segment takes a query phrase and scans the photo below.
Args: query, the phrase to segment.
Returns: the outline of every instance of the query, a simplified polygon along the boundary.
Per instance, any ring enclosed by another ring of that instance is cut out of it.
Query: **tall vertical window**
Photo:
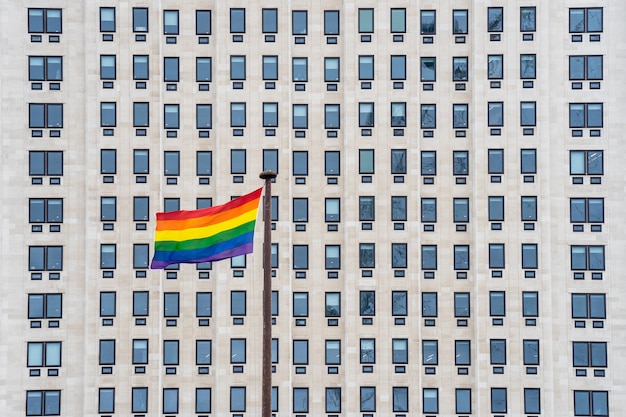
[[[278,80],[278,56],[274,55],[265,56],[265,54],[262,58],[262,74],[263,80]]]
[[[167,35],[179,35],[179,10],[163,10],[163,33]]]
[[[100,32],[115,32],[116,28],[115,9],[114,7],[100,7]]]
[[[468,34],[468,10],[464,10],[453,10],[453,34]]]
[[[406,102],[391,102],[391,127],[406,127]]]
[[[308,129],[308,104],[293,104],[292,112],[292,127],[295,129]]]
[[[341,387],[333,387],[331,388],[325,388],[325,410],[327,413],[332,412],[337,412],[337,413],[341,412]]]
[[[520,32],[532,32],[536,31],[536,7],[520,7]]]
[[[458,129],[464,129],[468,128],[468,104],[453,104],[453,128]]]
[[[488,102],[488,125],[494,127],[499,127],[503,126],[503,102]]]
[[[293,57],[292,60],[292,80],[295,82],[308,82],[308,58],[302,57]]]
[[[436,32],[436,10],[420,10],[420,35],[434,35]]]
[[[148,55],[133,55],[133,80],[149,80],[149,62]]]
[[[520,79],[536,79],[536,54],[520,54]]]
[[[421,104],[420,107],[421,120],[420,121],[422,129],[432,129],[436,128],[436,104]]]
[[[375,243],[359,243],[359,268],[375,268]]]
[[[470,251],[469,245],[454,245],[454,270],[469,270],[470,266],[470,257],[469,249]]]
[[[538,269],[538,244],[522,244],[522,269]]]
[[[374,9],[368,8],[358,8],[358,29],[359,33],[374,33]]]
[[[503,32],[503,7],[488,7],[488,32]]]
[[[132,387],[132,400],[131,411],[134,413],[148,413],[148,387]]]
[[[277,29],[278,23],[278,12],[276,8],[268,9],[264,8],[262,11],[262,33],[277,33],[278,27]]]
[[[263,127],[278,127],[278,103],[274,103],[263,103]]]
[[[179,104],[164,104],[164,129],[179,129],[180,125]]]
[[[432,82],[436,81],[436,57],[420,57],[420,81],[425,82]]]
[[[245,33],[245,28],[246,24],[245,19],[245,15],[246,9],[242,8],[230,8],[230,33]]]
[[[141,8],[133,7],[133,14],[132,16],[133,32],[138,33],[144,33],[148,32],[148,8]]]
[[[426,271],[431,271],[437,269],[437,245],[422,245],[421,249],[422,269]]]
[[[359,221],[375,221],[375,196],[359,196]]]
[[[469,151],[453,151],[453,175],[461,175],[465,176],[469,174]]]
[[[507,413],[507,388],[491,388],[491,413]]]
[[[374,102],[366,103],[361,102],[359,105],[359,127],[374,127]]]
[[[391,76],[391,80],[406,80],[406,55],[392,55],[390,58],[391,71],[390,69]],[[434,72],[434,66],[433,69]]]
[[[208,82],[212,81],[212,57],[196,57],[196,82]]]
[[[374,174],[374,149],[359,149],[359,174]]]
[[[164,176],[176,176],[180,175],[180,155],[179,151],[164,151]]]
[[[180,61],[179,57],[164,57],[164,82],[178,82],[180,73],[179,68],[179,61]]]
[[[358,72],[359,80],[374,80],[374,55],[359,55],[358,59],[359,63]]]
[[[503,55],[488,55],[488,79],[503,79]]]
[[[325,151],[324,156],[324,168],[326,176],[336,176],[340,175],[340,151]]]
[[[324,104],[324,123],[325,129],[340,129],[340,104]]]
[[[230,80],[246,80],[246,56],[240,55],[230,55]]]
[[[325,222],[340,222],[340,198],[325,198]]]
[[[246,127],[246,103],[230,103],[230,123],[231,127]]]
[[[392,8],[390,11],[390,20],[391,18],[390,29],[391,33],[406,33],[406,8]]]
[[[407,149],[391,149],[391,174],[407,174]]]
[[[211,35],[211,10],[196,10],[196,35]]]
[[[308,19],[307,13],[308,14],[306,10],[293,10],[292,13],[292,35],[306,35],[308,31],[308,26],[307,17]]]
[[[324,10],[324,34],[328,36],[328,35],[335,36],[340,34],[340,14],[339,10]]]
[[[196,104],[196,129],[208,129],[212,128],[212,104]]]
[[[324,82],[338,82],[340,79],[340,73],[339,68],[340,62],[340,58],[336,57],[324,57]]]

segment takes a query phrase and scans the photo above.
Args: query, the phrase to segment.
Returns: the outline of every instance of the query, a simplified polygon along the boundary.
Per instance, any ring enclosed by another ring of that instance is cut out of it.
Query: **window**
[[[293,198],[293,222],[308,222],[308,198]]]
[[[308,82],[308,58],[297,57],[299,58],[292,58],[292,80],[295,82]]]
[[[100,127],[116,127],[116,102],[100,102]]]
[[[571,295],[572,311],[572,318],[581,319],[606,319],[606,295],[601,293],[575,293]]]
[[[471,414],[471,389],[455,388],[455,410],[457,414]]]
[[[608,391],[582,391],[574,390],[574,416],[609,416]]]
[[[375,196],[359,196],[359,221],[375,221]]]
[[[303,270],[308,269],[308,245],[293,245],[293,270]]]
[[[392,291],[392,316],[406,316],[408,311],[407,302],[407,291]]]
[[[591,55],[587,56],[569,56],[569,80],[601,80],[603,77],[603,56],[599,55]]]
[[[341,365],[341,340],[325,340],[325,356],[326,360],[325,361],[326,365]]]
[[[520,122],[521,126],[536,126],[536,102],[520,102]]]
[[[164,82],[179,82],[179,57],[164,57]]]
[[[340,104],[325,104],[324,111],[324,125],[325,129],[340,129]]]
[[[340,251],[341,249],[339,245],[325,245],[325,268],[335,270],[341,268],[341,260]]]
[[[374,55],[359,55],[359,69],[358,73],[359,77],[359,80],[374,80]]]
[[[488,213],[489,221],[504,221],[504,196],[489,196],[489,204]]]
[[[177,292],[168,292],[164,294],[164,317],[179,317],[180,294]]]
[[[271,170],[278,173],[278,150],[274,149],[263,149],[263,162],[262,166],[264,171]]]
[[[520,79],[536,79],[536,54],[520,54]]]
[[[62,81],[63,77],[63,67],[62,62],[63,58],[60,56],[29,56],[29,81]],[[113,80],[115,77],[115,56],[113,55]]]
[[[499,127],[503,126],[503,102],[488,102],[488,125],[492,127]]]
[[[468,128],[468,104],[453,104],[453,128],[458,129],[464,129]]]
[[[29,246],[29,271],[61,271],[63,268],[63,246]]]
[[[437,317],[438,312],[437,301],[437,292],[422,292],[422,317]]]
[[[179,104],[164,104],[164,129],[178,129],[180,126]]]
[[[53,103],[39,104],[29,103],[29,128],[63,128],[63,104],[51,104]]]
[[[180,210],[180,199],[178,198],[165,198],[164,201],[164,212],[169,212],[176,211]]]
[[[195,411],[197,413],[211,413],[211,388],[196,388]]]
[[[62,317],[62,294],[47,293],[49,294],[28,294],[28,319],[56,319]]]
[[[242,8],[230,8],[230,33],[245,33],[245,26],[246,24],[245,19],[245,15],[246,9]]]
[[[585,270],[600,271],[605,269],[605,263],[604,246],[594,245],[585,246],[579,245],[571,245],[571,270]]]
[[[246,364],[246,338],[230,338],[230,364]]]
[[[453,81],[468,81],[468,57],[453,57]]]
[[[196,82],[208,82],[212,81],[212,57],[196,57]]]
[[[210,365],[212,362],[211,358],[212,348],[212,340],[196,340],[196,365]]]
[[[359,33],[374,33],[374,9],[368,8],[369,9],[363,8],[358,8],[358,25]]]
[[[135,149],[133,152],[133,174],[149,174],[149,150]]]
[[[146,291],[133,291],[133,316],[137,317],[138,316],[148,316],[149,312],[149,293]]]
[[[407,221],[407,196],[391,196],[391,221]]]
[[[28,10],[28,33],[62,33],[62,9],[52,9],[30,8]]]
[[[208,129],[212,128],[212,104],[196,104],[196,129]]]
[[[340,58],[336,57],[324,57],[324,82],[339,82],[340,78]]]
[[[359,291],[359,304],[360,316],[375,316],[375,291]]]
[[[391,127],[406,127],[406,102],[391,102]]]
[[[506,365],[506,339],[490,339],[490,363],[493,365]]]
[[[491,388],[491,413],[507,413],[507,388]]]
[[[407,243],[392,243],[391,249],[392,263],[392,268],[407,268]]]
[[[520,32],[534,32],[536,29],[536,7],[520,7]]]
[[[29,175],[34,176],[38,175],[53,176],[63,176],[63,151],[29,151]]]
[[[27,367],[61,367],[61,342],[27,342]]]
[[[538,300],[538,292],[522,292],[522,312],[524,317],[538,317],[539,313]]]
[[[163,35],[178,35],[178,10],[163,10]]]
[[[196,10],[196,35],[211,35],[211,10]]]
[[[98,413],[114,413],[115,395],[115,388],[99,388],[98,405]]]
[[[372,412],[376,411],[376,387],[360,387],[360,412]]]
[[[453,218],[455,223],[469,223],[469,198],[453,198]]]
[[[434,35],[436,32],[436,10],[420,10],[420,31],[421,35]]]
[[[307,35],[307,11],[302,11],[296,10],[292,12],[292,35]]]
[[[278,211],[279,205],[279,201],[278,196],[272,196],[271,199],[271,205],[270,203],[271,209],[271,213],[270,218],[271,216],[271,221],[278,221],[279,219],[279,209]]]
[[[115,32],[116,27],[115,18],[115,7],[100,7],[100,32]]]
[[[493,244],[489,243],[489,268],[496,269],[500,269],[505,268],[505,261],[504,244]]]
[[[420,104],[421,112],[421,129],[432,129],[436,128],[436,104]]]
[[[325,410],[327,413],[332,412],[341,412],[341,387],[333,387],[331,388],[325,388]]]
[[[309,353],[308,355],[309,347],[309,340],[293,340],[293,365],[307,365],[309,360]]]
[[[164,151],[164,176],[176,176],[180,175],[180,155],[179,151]]]
[[[454,270],[469,270],[470,266],[469,251],[469,245],[454,245]]]
[[[271,56],[262,56],[262,74],[263,80],[278,80],[278,56],[273,55]]]
[[[436,175],[436,151],[421,151],[421,175]]]
[[[148,55],[133,55],[133,80],[149,80],[149,64]]]
[[[454,317],[470,317],[470,293],[462,292],[464,293],[458,293],[454,292]]]
[[[391,55],[391,80],[406,80],[406,55]],[[434,72],[434,66],[433,69]],[[422,68],[423,70],[423,65]]]
[[[53,198],[44,199],[36,198],[31,198],[29,201],[29,223],[63,223],[63,199]]]
[[[236,55],[238,56],[230,55],[230,80],[246,80],[246,56],[242,56]]]
[[[569,124],[570,128],[598,128],[603,127],[603,103],[569,103]]]
[[[406,149],[391,149],[391,174],[407,174],[406,158],[407,159],[406,153],[407,153]]]
[[[522,269],[538,269],[538,244],[522,244]]]
[[[359,127],[374,127],[374,103],[362,103],[362,101],[359,105]]]
[[[569,8],[569,29],[570,33],[599,32],[603,32],[603,9],[599,7],[597,8]]]
[[[294,292],[293,295],[293,317],[308,317],[309,311],[309,296],[308,292]]]
[[[148,364],[148,339],[133,339],[132,344],[133,349],[132,354],[132,364]]]
[[[422,245],[421,249],[422,261],[422,269],[426,271],[433,270],[437,269],[437,245]]]
[[[603,151],[595,150],[582,150],[580,151],[570,151],[570,175],[603,175]]]
[[[468,34],[468,10],[453,10],[453,34]]]
[[[604,198],[570,198],[570,222],[575,223],[604,223]]]
[[[375,268],[375,243],[359,243],[359,268]]]
[[[101,365],[115,365],[115,340],[100,340],[99,348],[98,353],[98,363]]]
[[[374,149],[359,149],[359,174],[374,174]]]
[[[164,340],[163,345],[163,365],[179,365],[179,340]]]
[[[246,291],[231,291],[230,304],[230,312],[231,316],[246,316]]]
[[[468,175],[469,171],[468,170],[469,161],[468,163],[468,151],[453,151],[453,175]]]
[[[503,55],[488,55],[488,79],[503,79]]]
[[[300,412],[308,413],[309,409],[309,388],[301,388],[293,387],[293,413]]]
[[[116,292],[100,292],[100,317],[116,317]],[[30,303],[29,308],[30,310]],[[59,306],[60,309],[60,303]]]
[[[503,32],[503,7],[488,7],[488,32]]]
[[[340,151],[325,151],[325,176],[335,176],[340,175]]]
[[[325,317],[341,317],[341,304],[340,302],[341,298],[341,294],[338,292],[325,292]]]
[[[488,149],[488,174],[504,174],[504,149]]]
[[[437,198],[421,198],[421,219],[422,223],[433,223],[437,221]]]
[[[393,400],[392,404],[394,412],[408,412],[408,401],[409,397],[408,392],[408,387],[392,387],[392,394]]]
[[[422,365],[438,365],[438,340],[422,340]]]
[[[505,291],[489,291],[489,308],[491,317],[503,317],[506,315],[505,304]]]
[[[278,19],[277,14],[277,9],[267,9],[263,8],[262,11],[262,33],[277,33],[277,23]]]
[[[471,365],[471,341],[467,340],[455,340],[455,365],[460,366],[467,366]]]
[[[522,174],[536,174],[536,149],[520,149],[520,160],[521,158],[520,166],[520,170]]]
[[[133,269],[147,269],[149,262],[149,244],[133,244]]]
[[[61,409],[60,403],[61,391],[59,390],[41,390],[37,391],[26,391],[26,416],[49,416],[60,415]]]
[[[230,127],[246,127],[246,103],[230,103]]]
[[[432,82],[436,81],[436,57],[420,57],[420,80],[423,82]]]
[[[523,361],[524,365],[538,366],[540,364],[539,347],[539,340],[525,339],[523,342]]]
[[[573,354],[573,367],[607,367],[607,342],[572,342]]]
[[[438,388],[423,388],[423,413],[438,413],[439,411],[438,392]]]
[[[324,10],[324,34],[327,35],[335,36],[340,34],[340,14],[339,10]]]
[[[278,103],[263,103],[263,127],[274,127],[278,126]]]
[[[100,265],[101,269],[116,269],[116,244],[100,244]]]
[[[293,129],[308,129],[308,104],[293,104],[292,124]]]
[[[133,32],[138,33],[148,33],[148,8],[141,8],[133,7]]]

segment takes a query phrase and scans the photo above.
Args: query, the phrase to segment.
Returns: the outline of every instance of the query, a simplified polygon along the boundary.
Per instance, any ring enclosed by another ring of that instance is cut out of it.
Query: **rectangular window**
[[[454,270],[469,270],[470,266],[469,249],[470,251],[469,245],[454,245]]]
[[[359,221],[375,221],[375,196],[359,196]]]
[[[179,129],[180,125],[179,104],[164,104],[164,129]]]
[[[406,102],[391,102],[391,127],[406,127]]]
[[[99,388],[98,405],[98,413],[114,413],[115,395],[115,388]]]
[[[196,340],[196,365],[211,365],[212,361],[212,340]]]
[[[376,293],[373,291],[359,291],[359,304],[360,316],[375,316],[375,297]]]
[[[148,316],[149,314],[149,292],[145,291],[133,291],[133,316],[137,317]]]
[[[374,33],[374,9],[368,8],[358,8],[358,25],[359,33]]]
[[[62,33],[62,9],[52,9],[30,8],[28,10],[28,33]]]
[[[179,35],[179,10],[163,10],[163,33],[166,35]]]
[[[507,413],[507,388],[491,388],[491,413]]]
[[[392,243],[391,249],[392,261],[392,268],[407,268],[407,243]]]
[[[212,317],[212,292],[196,292],[196,317]]]
[[[340,175],[340,151],[325,151],[325,176],[336,176]]]
[[[43,104],[35,103],[29,103],[29,128],[63,128],[63,104],[57,104],[47,103]]]
[[[587,56],[584,55],[580,56],[569,56],[569,80],[599,80],[603,79],[603,56],[599,55],[589,55]]]
[[[246,364],[246,338],[230,338],[230,364]]]
[[[340,129],[340,104],[324,104],[324,125],[325,129]]]
[[[196,82],[208,82],[212,81],[212,57],[196,57]]]
[[[164,294],[164,311],[163,313],[164,317],[179,317],[180,294],[177,292],[168,292]]]
[[[392,291],[392,316],[406,316],[408,311],[407,300],[407,291]]]
[[[455,365],[460,366],[467,366],[471,365],[471,341],[467,340],[455,340]]]
[[[422,245],[421,249],[422,261],[422,270],[428,270],[432,271],[437,269],[437,245]]]
[[[471,389],[457,388],[455,390],[455,410],[457,414],[471,414]]]
[[[538,244],[522,244],[522,269],[538,269]]]
[[[278,173],[278,150],[274,149],[264,149],[263,152],[263,164],[262,162],[263,171],[271,170]]]
[[[293,340],[293,365],[308,365],[309,361],[309,340]]]
[[[132,387],[132,400],[131,411],[134,413],[147,413],[148,409],[148,387]]]
[[[340,34],[340,14],[339,10],[324,10],[324,35],[336,36]]]
[[[292,129],[308,129],[308,104],[293,104],[292,111]]]
[[[536,126],[536,102],[520,102],[520,122],[521,126]]]
[[[263,127],[278,127],[278,103],[274,102],[275,103],[263,103]]]
[[[374,103],[365,103],[361,102],[359,105],[359,127],[374,127],[375,122],[374,115]]]
[[[523,339],[523,361],[524,365],[536,366],[540,365],[539,346],[539,340],[529,339]]]
[[[61,367],[61,342],[27,342],[27,367]]]
[[[375,268],[375,243],[359,243],[359,268]]]
[[[340,254],[341,250],[340,245],[325,245],[325,268],[328,270],[336,270],[341,268],[341,258]]]
[[[196,388],[195,403],[195,413],[211,413],[211,388]]]
[[[29,56],[29,81],[63,81],[63,67],[62,63],[63,59],[61,56]],[[113,80],[115,77],[115,69],[114,64],[116,56],[112,55],[113,59]]]
[[[506,339],[490,339],[490,363],[493,365],[506,365]]]
[[[409,408],[408,407],[409,396],[408,391],[408,387],[392,387],[392,394],[393,400],[392,404],[394,412],[408,412]]]
[[[536,31],[536,7],[520,7],[520,32],[532,32]]]
[[[324,57],[324,82],[339,82],[340,78],[340,58],[336,57]]]
[[[139,197],[135,196],[133,199],[133,221],[148,221],[149,217],[149,197]]]
[[[331,388],[325,388],[325,411],[328,413],[336,412],[339,413],[341,412],[341,387],[335,387]]]
[[[469,174],[469,165],[468,158],[469,160],[469,155],[468,151],[453,151],[453,175],[465,176]]]
[[[163,345],[163,365],[179,365],[179,340],[164,340]]]
[[[63,151],[29,151],[29,175],[32,176],[63,176]]]
[[[464,9],[460,10],[453,10],[452,16],[453,18],[453,34],[468,34],[468,10]]]
[[[164,151],[164,176],[176,176],[180,175],[180,151]]]
[[[453,128],[458,129],[464,129],[468,128],[468,104],[453,104]]]
[[[489,308],[491,317],[502,317],[506,316],[505,297],[505,291],[489,291]]]
[[[572,318],[579,319],[606,319],[606,295],[602,293],[575,293],[571,295],[572,311]]]
[[[375,364],[375,339],[368,339],[360,338],[360,364]]]
[[[308,222],[308,198],[293,198],[293,212],[292,214],[293,222]]]
[[[524,317],[539,317],[538,296],[538,292],[522,292],[522,312]]]
[[[604,223],[604,198],[570,198],[570,221],[573,223]]]
[[[503,127],[503,102],[488,102],[488,125],[491,127]]]
[[[179,61],[179,57],[164,57],[164,82],[177,82],[180,80]]]
[[[62,294],[47,293],[49,294],[28,294],[28,319],[58,319],[62,317]]]
[[[436,128],[436,104],[420,104],[421,123],[421,129],[432,129]]]
[[[503,79],[503,55],[488,55],[488,79]]]
[[[116,127],[116,102],[100,102],[100,127]]]
[[[31,198],[29,201],[29,223],[63,223],[63,199],[57,198],[50,198],[46,199],[38,198]]]
[[[520,149],[520,170],[521,174],[536,174],[537,170],[536,169],[536,149]]]
[[[359,174],[374,174],[374,149],[359,149]]]
[[[504,221],[504,196],[489,196],[489,202],[488,215],[489,221]]]
[[[391,196],[391,221],[407,221],[407,196]]]
[[[391,76],[391,80],[406,80],[406,55],[392,55],[390,59],[391,59],[391,71],[390,69]],[[422,68],[423,70],[423,63]],[[434,72],[434,66],[433,69]]]
[[[376,411],[376,387],[360,387],[360,412],[372,412]]]
[[[488,7],[488,32],[503,32],[503,7]]]
[[[358,72],[359,80],[374,80],[374,55],[359,55],[358,60],[359,58],[359,68]]]
[[[604,246],[596,245],[589,245],[585,246],[579,245],[571,245],[571,270],[584,270],[601,271],[605,269],[605,261]]]
[[[307,18],[308,18],[306,10],[293,10],[292,13],[292,35],[306,35],[308,31]]]
[[[61,271],[63,268],[63,246],[29,246],[29,271]]]
[[[597,150],[583,150],[581,151],[570,151],[570,175],[603,175],[603,151]]]
[[[212,129],[212,104],[196,104],[196,129]]]
[[[436,10],[420,10],[420,31],[421,35],[436,35]]]
[[[421,175],[436,175],[436,166],[437,168],[436,159],[436,151],[421,151]]]
[[[211,10],[196,10],[196,35],[211,35]]]
[[[425,82],[436,82],[436,57],[420,57],[420,81]]]
[[[422,340],[422,364],[430,366],[434,365],[438,365],[438,340]]]
[[[540,400],[540,388],[524,388],[524,414],[537,414],[541,413]]]
[[[231,316],[246,316],[246,291],[231,291],[230,302],[230,312]]]
[[[325,340],[325,359],[326,357],[325,364],[328,365],[341,365],[341,340]]]
[[[569,103],[569,128],[599,128],[603,127],[603,103]]]
[[[243,387],[230,387],[230,412],[246,412],[246,386]]]
[[[234,56],[236,55],[230,55],[230,80],[246,80],[246,56],[240,55]]]
[[[536,54],[520,54],[520,79],[536,79]]]
[[[278,19],[278,10],[274,8],[275,9],[268,9],[264,8],[262,11],[262,33],[277,33]]]
[[[148,8],[143,8],[133,7],[133,18],[132,16],[133,32],[136,33],[148,33]]]
[[[603,32],[603,8],[598,7],[596,8],[569,8],[569,33],[599,32]]]
[[[437,301],[437,292],[422,292],[422,317],[437,317],[438,312]]]
[[[391,174],[407,174],[407,166],[406,161],[407,157],[407,153],[406,149],[391,149]]]
[[[309,412],[309,388],[301,388],[293,387],[293,412],[296,413],[298,412],[307,413]]]
[[[488,149],[488,174],[504,174],[504,149]]]
[[[148,364],[148,339],[133,339],[132,344],[132,364]]]
[[[469,198],[453,198],[453,219],[455,223],[469,223]]]
[[[582,391],[574,390],[574,416],[600,416],[604,417],[609,416],[608,391]]]
[[[292,80],[295,82],[308,82],[308,58],[300,57],[292,58]]]
[[[61,414],[61,390],[41,390],[37,391],[26,391],[26,416],[56,416]]]
[[[262,74],[263,80],[278,80],[278,56],[273,55],[271,56],[263,56],[262,61]]]
[[[246,103],[230,103],[230,127],[246,127]]]
[[[390,16],[391,20],[390,29],[391,33],[406,33],[406,8],[392,8],[390,11]]]
[[[293,245],[293,270],[304,270],[308,269],[309,253],[308,249],[308,245]]]
[[[421,223],[435,223],[437,220],[437,198],[421,198]]]
[[[464,292],[454,292],[454,317],[462,317],[466,318],[470,317],[470,293]]]
[[[489,243],[489,268],[496,269],[501,269],[505,268],[505,259],[504,244],[495,244]]]
[[[247,9],[243,8],[230,8],[230,33],[245,33],[246,19],[245,13]]]
[[[423,388],[423,413],[439,413],[438,388]]]
[[[341,293],[337,292],[325,292],[325,317],[341,317]]]
[[[149,62],[148,55],[133,55],[133,80],[149,80]]]
[[[453,81],[468,81],[468,57],[453,57]]]
[[[133,244],[133,269],[147,269],[149,261],[149,244]]]

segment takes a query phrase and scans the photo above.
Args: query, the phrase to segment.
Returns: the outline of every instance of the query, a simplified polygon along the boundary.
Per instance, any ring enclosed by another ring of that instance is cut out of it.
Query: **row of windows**
[[[575,271],[605,271],[605,245],[570,245],[571,259],[571,269]],[[29,271],[63,271],[63,246],[29,246]],[[376,243],[358,243],[359,268],[376,268]],[[532,243],[522,243],[521,248],[521,268],[526,269],[538,269],[538,244]],[[292,266],[294,270],[309,270],[309,245],[294,244],[292,248]],[[453,264],[454,270],[470,270],[470,245],[453,245]],[[117,265],[117,244],[100,244],[100,269],[115,269]],[[438,269],[437,245],[421,245],[421,269],[425,271],[433,271]],[[406,242],[391,244],[391,268],[408,268],[408,251]],[[133,244],[133,267],[137,269],[144,269],[148,267],[149,261],[149,244]],[[325,245],[325,268],[333,270],[341,268],[340,259],[341,245]],[[489,268],[504,268],[504,244],[498,243],[489,245]],[[245,268],[245,256],[240,256],[231,261],[231,267],[238,268]],[[274,267],[279,267],[277,262]]]
[[[574,416],[609,416],[608,391],[574,390],[573,394]],[[47,390],[45,391],[26,391],[26,416],[40,416],[61,415],[61,390]],[[377,386],[359,386],[359,408],[361,412],[377,412]],[[422,388],[422,397],[421,412],[440,414],[440,388]],[[541,388],[524,388],[523,394],[524,414],[541,414]],[[491,387],[490,392],[490,408],[492,413],[508,413],[508,388]],[[230,386],[229,391],[229,412],[246,412],[247,387]],[[395,387],[391,387],[392,412],[409,412],[409,387]],[[290,390],[292,395],[293,412],[309,413],[309,387],[294,387]],[[468,388],[455,388],[454,395],[455,400],[454,405],[456,413],[472,413],[472,390]],[[195,388],[195,413],[212,413],[212,388]],[[325,392],[325,412],[342,412],[342,387],[326,387]],[[131,409],[132,413],[148,413],[148,387],[133,387]],[[179,413],[179,388],[164,388],[162,396],[162,413]],[[115,388],[99,388],[98,413],[115,413]],[[271,411],[279,412],[278,387],[272,387]],[[441,396],[444,401],[446,397]]]
[[[603,128],[603,103],[569,103],[569,128]],[[63,104],[43,103],[29,103],[29,128],[63,128]],[[117,102],[100,102],[100,127],[117,127]],[[292,129],[309,129],[309,104],[292,104]],[[359,102],[358,107],[359,127],[375,127],[375,102]],[[163,123],[164,129],[180,129],[180,104],[164,104]],[[420,128],[425,129],[436,129],[437,104],[420,104]],[[212,104],[196,104],[196,129],[209,129],[213,127]],[[238,128],[246,127],[247,102],[230,103],[230,126]],[[391,103],[390,122],[392,127],[407,127],[407,102],[402,102]],[[537,122],[536,102],[520,102],[520,125],[524,127],[536,126]],[[504,127],[504,102],[488,102],[488,127]],[[149,102],[134,102],[133,107],[133,127],[149,127]],[[340,104],[325,104],[324,109],[324,126],[328,129],[340,129]],[[468,129],[468,117],[469,113],[467,104],[453,104],[452,114],[453,128]],[[278,102],[262,104],[263,127],[278,127]]]
[[[571,298],[571,318],[576,319],[606,319],[606,295],[602,293],[572,293]],[[29,320],[48,319],[57,319],[62,317],[62,294],[58,293],[28,294],[28,316]],[[454,318],[471,318],[471,292],[454,292],[453,297]],[[102,291],[100,295],[100,317],[110,318],[117,316],[117,291]],[[341,292],[326,292],[324,296],[324,317],[337,318],[342,316]],[[196,292],[196,318],[208,318],[213,316],[213,292]],[[408,316],[409,296],[407,291],[391,291],[391,316]],[[506,291],[489,291],[489,308],[491,317],[506,317]],[[247,316],[247,291],[230,291],[230,315],[240,317]],[[132,311],[133,317],[145,317],[149,315],[149,291],[133,291]],[[359,291],[359,315],[365,317],[376,315],[376,291]],[[539,303],[538,292],[524,291],[522,295],[522,317],[539,317]],[[292,294],[292,316],[297,317],[309,317],[309,292],[297,292]],[[421,293],[422,317],[438,317],[438,294],[434,291]],[[180,293],[163,293],[163,317],[179,317]],[[272,291],[272,316],[279,316],[279,292]]]

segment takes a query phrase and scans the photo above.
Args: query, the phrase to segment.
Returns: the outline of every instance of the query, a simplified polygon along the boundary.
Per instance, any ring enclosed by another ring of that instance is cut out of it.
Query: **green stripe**
[[[217,243],[228,241],[240,235],[250,232],[254,230],[256,219],[236,227],[205,238],[187,240],[185,241],[155,241],[155,251],[164,251],[171,252],[187,250],[195,250],[212,246]]]

